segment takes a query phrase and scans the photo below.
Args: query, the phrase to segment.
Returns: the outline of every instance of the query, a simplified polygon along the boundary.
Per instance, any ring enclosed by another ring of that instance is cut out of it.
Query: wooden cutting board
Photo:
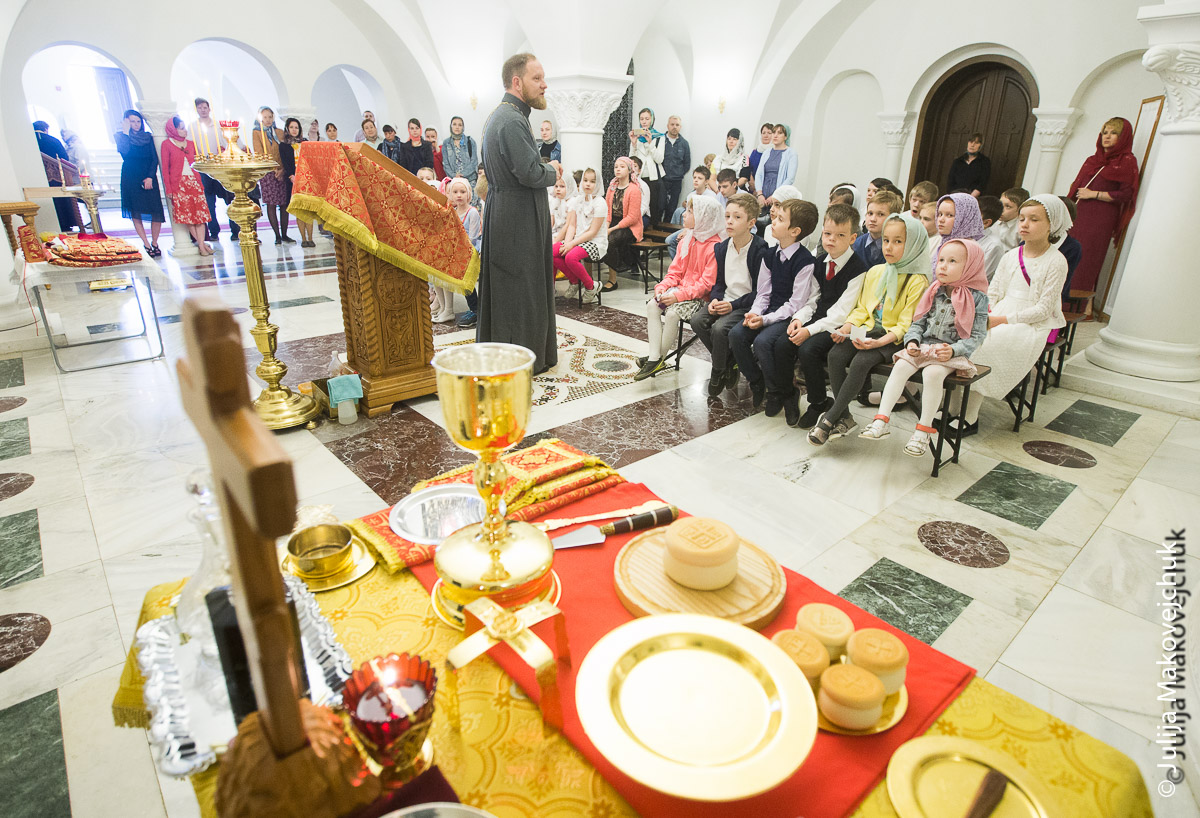
[[[646,532],[630,540],[617,555],[614,568],[615,589],[621,602],[635,617],[668,613],[694,613],[715,616],[758,630],[769,624],[782,608],[786,591],[786,580],[782,567],[761,548],[743,539],[738,554],[738,576],[725,588],[709,591],[693,590],[677,583],[666,575],[663,565],[666,538],[665,527]]]

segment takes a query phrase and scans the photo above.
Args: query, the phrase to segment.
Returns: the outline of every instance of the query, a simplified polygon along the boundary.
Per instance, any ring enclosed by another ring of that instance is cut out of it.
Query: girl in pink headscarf
[[[186,226],[193,237],[202,256],[212,255],[213,250],[206,240],[206,227],[211,218],[206,202],[201,179],[192,166],[196,158],[195,144],[187,138],[187,131],[180,117],[176,116],[166,122],[164,129],[166,137],[161,146],[161,163],[164,187],[171,203],[171,215],[175,222]]]
[[[985,339],[988,329],[988,287],[983,250],[976,241],[968,239],[950,239],[941,245],[935,269],[936,279],[924,293],[915,310],[913,322],[904,337],[904,349],[894,354],[894,367],[883,391],[879,411],[872,423],[862,432],[861,437],[877,441],[889,435],[889,414],[899,398],[906,383],[918,370],[922,370],[924,389],[921,398],[921,416],[913,436],[903,450],[916,458],[924,455],[936,430],[932,426],[934,416],[941,404],[944,379],[953,372],[974,375],[977,367],[968,359]]]

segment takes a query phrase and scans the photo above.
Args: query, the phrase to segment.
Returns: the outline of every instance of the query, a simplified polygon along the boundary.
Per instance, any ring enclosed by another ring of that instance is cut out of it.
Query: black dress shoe
[[[765,398],[766,392],[765,384],[761,383],[756,385],[751,382],[751,390],[752,404],[754,409],[760,408],[763,404]]]
[[[714,372],[710,377],[708,388],[708,396],[714,398],[718,397],[725,388],[725,372]]]
[[[782,411],[783,405],[782,399],[778,395],[772,394],[766,395],[764,412],[767,417],[775,417]]]
[[[808,408],[799,418],[797,426],[802,429],[809,429],[813,427],[822,414],[828,407],[830,402],[827,400],[819,403],[810,403]]]
[[[726,372],[725,386],[727,389],[736,390],[739,380],[739,371],[736,365],[734,365]]]
[[[800,412],[798,404],[798,398],[795,396],[785,399],[783,408],[786,424],[791,427],[796,427],[800,420]]]

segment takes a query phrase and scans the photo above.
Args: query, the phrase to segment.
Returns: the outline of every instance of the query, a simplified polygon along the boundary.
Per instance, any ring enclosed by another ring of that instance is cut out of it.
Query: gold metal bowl
[[[290,560],[298,576],[317,579],[333,576],[346,569],[352,563],[352,532],[344,525],[327,523],[304,528],[289,536],[287,547]]]

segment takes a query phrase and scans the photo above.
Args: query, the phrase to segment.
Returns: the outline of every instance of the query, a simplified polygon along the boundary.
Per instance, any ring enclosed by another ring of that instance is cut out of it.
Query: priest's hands
[[[557,179],[561,179],[563,176],[563,168],[559,161],[555,160],[551,160],[549,163],[555,170]]]

